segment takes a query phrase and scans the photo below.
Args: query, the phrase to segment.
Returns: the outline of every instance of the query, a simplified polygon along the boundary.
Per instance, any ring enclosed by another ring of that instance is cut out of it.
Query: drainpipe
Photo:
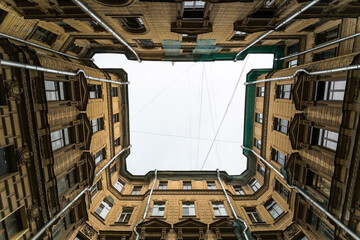
[[[282,77],[272,78],[261,80],[250,82],[245,82],[244,85],[250,85],[265,82],[278,81],[282,80],[286,80],[294,78],[298,74],[301,72],[303,72],[307,74],[308,75],[318,75],[322,74],[339,72],[346,71],[355,70],[360,69],[360,64],[358,65],[350,65],[352,66],[338,68],[325,70],[319,71],[310,72],[305,69],[298,69],[293,75],[287,76]]]
[[[360,32],[353,34],[343,38],[341,38],[331,42],[317,46],[313,48],[308,49],[304,51],[293,54],[280,58],[275,58],[276,61],[281,60],[282,60],[297,56],[310,52],[335,44],[343,41],[348,40],[352,38],[358,37],[360,36]]]
[[[136,235],[136,240],[140,239],[139,238],[139,233],[137,232],[137,228],[139,224],[140,224],[145,220],[149,206],[151,199],[155,184],[156,184],[157,178],[157,169],[155,169],[154,178],[152,186],[147,202],[143,217],[134,227],[134,228],[133,232],[134,231]]]
[[[244,237],[245,235],[246,240],[249,240],[247,235],[246,232],[248,229],[248,227],[245,221],[238,217],[234,208],[231,202],[225,189],[220,177],[220,172],[218,168],[217,171],[217,175],[218,181],[219,181],[226,198],[228,203],[230,206],[232,213],[236,220],[242,222],[244,224],[245,228],[243,231]]]
[[[71,58],[78,60],[89,60],[93,61],[93,59],[87,58],[79,58],[79,57],[68,54],[58,51],[52,49],[38,44],[21,39],[7,34],[3,33],[0,32],[0,37],[8,38],[9,39],[19,42],[38,48],[51,52]]]
[[[318,209],[322,212],[334,222],[339,227],[352,237],[352,238],[356,240],[360,240],[360,237],[346,226],[326,209],[313,199],[304,191],[300,188],[296,186],[292,185],[290,185],[287,181],[286,177],[279,172],[274,166],[267,161],[251,148],[248,148],[242,145],[241,147],[245,150],[250,151],[255,155],[265,164],[269,167],[279,176],[284,179],[287,185],[290,189],[294,189],[298,192],[307,200]]]
[[[12,67],[22,68],[30,70],[45,72],[50,73],[65,75],[72,76],[77,76],[80,72],[84,74],[87,79],[97,81],[111,83],[121,85],[125,84],[129,84],[129,82],[119,82],[106,79],[99,78],[86,75],[83,69],[82,71],[81,69],[76,72],[70,72],[53,69],[28,64],[11,61],[0,59],[0,65]]]
[[[93,184],[89,187],[86,187],[69,203],[62,209],[48,222],[31,238],[31,240],[35,240],[39,238],[55,221],[59,219],[61,215],[65,213],[71,206],[87,192],[91,191]],[[121,154],[125,151],[131,148],[131,145],[129,145],[129,146],[123,149],[119,152],[96,174],[94,179],[102,173],[105,169],[108,166]]]
[[[125,46],[135,55],[139,63],[141,62],[141,60],[135,50],[122,38],[110,27],[97,16],[87,7],[79,0],[71,0],[77,5],[85,12],[94,20],[107,30],[110,33]]]
[[[262,35],[257,39],[252,42],[244,48],[239,52],[237,54],[234,59],[235,63],[236,62],[239,55],[244,52],[251,47],[263,39],[267,36],[280,28],[284,25],[286,24],[294,18],[298,16],[300,14],[305,11],[312,6],[321,0],[314,0],[308,4],[297,12],[275,27],[275,29],[267,32]]]

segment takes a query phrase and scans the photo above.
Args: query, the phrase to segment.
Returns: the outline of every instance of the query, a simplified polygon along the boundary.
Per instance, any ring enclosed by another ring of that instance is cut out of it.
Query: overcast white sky
[[[128,78],[131,83],[129,87],[130,133],[131,153],[127,160],[127,168],[133,174],[145,174],[151,170],[200,170],[203,164],[203,170],[214,170],[218,168],[232,175],[238,175],[246,169],[246,159],[242,153],[241,146],[243,139],[244,103],[245,91],[244,83],[248,72],[252,69],[261,68],[272,68],[273,55],[267,54],[253,54],[249,55],[236,92],[215,142],[210,152],[209,149],[229,102],[246,60],[235,62],[231,61],[176,63],[169,62],[149,61],[138,62],[127,60],[124,55],[110,54],[97,54],[94,58],[97,65],[101,68],[123,68],[128,74]],[[209,152],[205,165],[204,160]]]

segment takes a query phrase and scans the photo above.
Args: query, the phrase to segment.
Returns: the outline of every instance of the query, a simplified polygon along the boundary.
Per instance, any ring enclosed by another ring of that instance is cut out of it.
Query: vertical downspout
[[[139,224],[140,224],[145,220],[149,206],[151,199],[152,195],[157,179],[157,169],[155,169],[154,178],[154,180],[152,186],[147,202],[146,207],[144,212],[143,217],[134,227],[134,228],[133,232],[134,231],[136,235],[136,240],[140,239],[139,238],[139,233],[137,232],[137,228]]]
[[[227,193],[222,182],[220,176],[220,172],[218,168],[217,171],[217,177],[219,182],[221,186],[225,196],[231,209],[232,213],[236,220],[242,222],[244,224],[245,228],[243,231],[244,237],[245,235],[246,240],[249,240],[247,235],[246,232],[248,228],[248,227],[245,221],[238,217]]]
[[[323,207],[313,199],[305,192],[300,188],[296,186],[292,185],[290,185],[287,181],[286,177],[279,172],[276,168],[257,153],[252,149],[246,147],[242,145],[241,147],[245,150],[250,151],[259,158],[269,167],[277,174],[282,178],[284,179],[287,185],[290,189],[294,189],[297,191],[307,200],[322,212],[334,222],[336,223],[336,225],[345,231],[353,238],[356,240],[360,240],[360,237],[346,226],[326,209]]]

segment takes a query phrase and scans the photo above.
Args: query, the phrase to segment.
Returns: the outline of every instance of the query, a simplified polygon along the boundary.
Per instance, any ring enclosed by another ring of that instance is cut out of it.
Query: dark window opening
[[[306,181],[306,185],[307,185],[315,189],[328,198],[330,197],[331,185],[331,181],[319,175],[308,169],[307,170]]]
[[[104,148],[99,151],[100,152],[95,153],[94,158],[96,166],[98,164],[105,159],[106,155],[105,152],[105,148]]]
[[[19,209],[8,216],[3,220],[0,223],[0,239],[3,240],[13,239],[14,236],[24,228],[23,223],[22,225],[21,212],[20,214],[21,209]]]
[[[197,40],[197,35],[186,34],[182,34],[182,42],[196,42]]]
[[[317,61],[323,60],[331,58],[336,57],[337,53],[337,48],[335,48],[321,52],[317,53],[314,54],[313,59],[314,62]]]
[[[31,39],[33,39],[40,42],[45,43],[51,46],[56,40],[56,38],[59,36],[47,30],[40,27],[37,27],[34,33],[32,34]]]
[[[115,123],[119,122],[119,114],[117,113],[118,114],[113,114],[113,123]]]
[[[114,146],[115,148],[119,146],[120,146],[120,137],[114,140]]]
[[[265,169],[262,165],[258,164],[257,169],[257,170],[260,174],[260,175],[264,176],[265,174]]]
[[[62,177],[57,180],[57,186],[58,196],[60,196],[69,189],[76,183],[76,175],[75,170],[74,170]]]
[[[275,185],[275,190],[287,201],[288,201],[290,194],[289,190],[284,187],[277,179]]]
[[[64,128],[66,129],[57,130],[50,133],[51,142],[52,150],[54,151],[61,148],[71,144],[71,133],[70,128]]]
[[[90,85],[88,86],[89,94],[89,98],[92,99],[97,99],[102,97],[101,85]]]
[[[316,45],[331,41],[332,40],[337,39],[339,36],[339,26],[340,25],[336,26],[336,27],[325,31],[317,34],[315,36],[315,43]]]
[[[46,99],[48,101],[58,101],[69,100],[68,88],[68,84],[67,82],[55,81],[49,81],[45,80],[44,82]]]
[[[8,12],[1,9],[0,10],[0,24],[3,22],[8,13]]]
[[[8,173],[12,172],[13,167],[12,166],[12,160],[11,162],[12,156],[12,146],[10,146],[6,147],[0,148],[0,176],[4,175]]]
[[[262,87],[257,87],[257,89],[256,96],[259,97],[264,97],[265,93],[265,87],[264,86]]]
[[[64,32],[78,32],[77,30],[68,24],[61,20],[58,20],[54,21],[54,23],[61,27],[66,31]]]
[[[263,122],[263,114],[259,113],[255,113],[255,121],[258,123],[262,124]]]
[[[276,98],[283,99],[290,99],[291,95],[291,85],[277,85],[276,94]]]
[[[346,81],[342,81],[318,81],[316,82],[315,93],[315,101],[323,101],[321,100],[328,101],[342,101],[344,98],[346,85]]]
[[[118,97],[118,87],[112,87],[111,90],[111,96],[114,97]]]
[[[299,42],[296,43],[291,45],[287,47],[287,55],[293,54],[298,52],[299,50]]]
[[[287,120],[286,120],[279,118],[274,118],[274,130],[281,132],[285,134],[287,134],[288,130],[289,121]]]
[[[76,44],[72,44],[69,48],[68,51],[78,54],[80,54],[80,53],[83,49],[83,47]]]
[[[104,123],[103,118],[97,118],[99,119],[95,119],[91,120],[91,122],[93,133],[95,133],[99,131],[104,129]]]
[[[152,40],[150,39],[138,39],[136,40],[135,40],[138,45],[142,47],[149,48],[154,47],[154,44]]]
[[[184,20],[188,19],[189,20],[196,20],[202,19],[204,18],[205,2],[201,1],[184,1],[183,4],[183,18]]]
[[[255,138],[254,139],[254,146],[259,149],[261,149],[261,141]]]
[[[145,25],[140,17],[118,17],[120,18],[116,18],[123,28],[127,31],[137,33],[142,33],[146,31]]]

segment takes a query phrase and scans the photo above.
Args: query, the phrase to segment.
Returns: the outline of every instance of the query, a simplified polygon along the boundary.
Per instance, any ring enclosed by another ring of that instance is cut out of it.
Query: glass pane
[[[63,145],[62,140],[59,140],[52,142],[52,149],[53,151],[58,149],[62,147]]]
[[[66,145],[70,144],[69,131],[69,129],[67,128],[65,129],[64,130],[64,137],[65,145]]]
[[[21,223],[20,216],[19,212],[14,212],[4,220],[9,237],[11,237],[21,230]]]
[[[8,148],[0,148],[0,176],[10,172],[10,154]]]
[[[56,86],[54,81],[45,81],[45,90],[56,90]]]
[[[60,178],[57,181],[57,185],[58,195],[60,195],[65,192],[68,188],[68,182],[66,178],[68,177],[66,176],[64,176]]]

